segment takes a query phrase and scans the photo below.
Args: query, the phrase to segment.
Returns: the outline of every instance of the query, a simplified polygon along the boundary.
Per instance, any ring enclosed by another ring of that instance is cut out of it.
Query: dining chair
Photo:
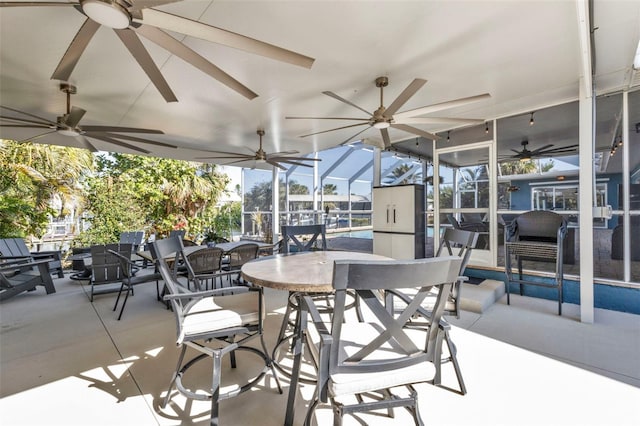
[[[157,262],[161,275],[165,281],[167,292],[163,298],[170,302],[176,317],[177,345],[181,349],[176,368],[161,407],[165,407],[173,396],[172,391],[174,387],[186,398],[200,400],[209,400],[211,404],[211,425],[219,425],[219,402],[238,395],[253,388],[267,372],[271,371],[279,392],[283,392],[268,353],[263,335],[263,323],[265,316],[263,294],[261,287],[235,286],[203,291],[191,291],[180,284],[164,258],[159,256]],[[222,358],[229,354],[232,368],[236,368],[236,351],[246,351],[261,358],[265,365],[254,378],[225,392],[221,391]],[[183,383],[183,379],[189,368],[206,358],[212,359],[211,389],[208,394],[197,393]],[[187,362],[184,362],[187,347],[196,350],[199,354]],[[261,350],[246,344],[257,337],[260,341]],[[156,247],[158,254],[163,251]]]
[[[90,291],[90,301],[93,302],[94,295],[108,293],[118,292],[120,288],[112,286],[105,286],[108,284],[121,283],[125,276],[125,272],[121,264],[119,257],[113,254],[115,252],[131,260],[132,248],[132,243],[97,245],[90,246],[91,260],[91,275],[89,279]]]
[[[305,419],[304,425],[310,425],[318,403],[330,403],[334,414],[333,425],[341,425],[343,415],[382,409],[388,410],[391,417],[393,408],[406,407],[412,414],[417,425],[423,425],[417,405],[418,397],[414,385],[420,383],[432,383],[437,371],[435,364],[441,358],[441,345],[439,324],[451,289],[458,276],[462,259],[456,256],[411,260],[365,261],[344,260],[335,262],[333,282],[335,301],[333,316],[329,324],[317,309],[314,299],[306,296],[302,298],[301,328],[305,329],[308,315],[312,318],[305,340],[317,372],[317,385]],[[379,296],[380,291],[393,290],[399,293],[407,286],[419,289],[415,294],[406,296],[409,303],[398,316],[387,310]],[[421,302],[432,288],[438,288],[438,296],[430,317],[431,321],[419,327],[406,327],[407,323],[420,307]],[[355,292],[368,309],[365,321],[354,320],[353,316],[344,316],[350,290]],[[404,388],[410,392],[408,396],[395,393],[393,388]]]
[[[460,308],[462,284],[467,278],[463,276],[472,251],[476,246],[479,234],[474,232],[448,228],[443,233],[435,257],[450,256],[457,256],[462,260],[458,274],[458,279],[454,282],[450,293],[446,300],[443,315],[448,316],[455,316],[458,320],[460,316]],[[434,385],[441,385],[441,367],[443,363],[452,362],[461,394],[466,394],[467,390],[457,358],[457,348],[450,335],[451,326],[446,320],[442,319],[439,326],[442,332],[441,337],[447,345],[448,355],[436,361],[436,375],[434,379]],[[402,312],[410,302],[401,296],[417,294],[417,289],[406,288],[399,294],[393,290],[385,291],[385,304],[388,309],[393,309],[395,313]],[[416,316],[410,320],[409,325],[415,325],[430,320],[430,314],[433,310],[438,297],[438,290],[432,289],[423,300]]]
[[[245,243],[237,246],[228,251],[226,255],[228,261],[222,264],[222,269],[228,272],[235,272],[237,275],[237,280],[238,282],[241,278],[240,274],[242,266],[249,261],[256,259],[258,257],[259,249],[259,245],[255,243]],[[228,274],[229,283],[231,283],[231,274]]]
[[[284,253],[290,253],[292,250],[301,252],[315,250],[327,250],[326,237],[326,228],[324,224],[316,224],[314,225],[283,225],[281,228],[282,237],[284,241]],[[316,246],[319,238],[320,247]]]
[[[220,282],[220,287],[222,287],[222,265],[223,249],[215,247],[206,247],[184,256],[185,265],[187,270],[188,283],[193,283],[196,290],[207,290],[209,281],[212,289],[217,288],[216,282]]]

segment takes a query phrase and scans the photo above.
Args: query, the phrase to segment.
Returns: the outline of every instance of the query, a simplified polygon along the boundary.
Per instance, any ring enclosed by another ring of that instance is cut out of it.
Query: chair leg
[[[269,355],[264,338],[262,331],[261,331],[259,336],[262,348],[264,353],[267,358],[267,365],[271,371],[277,386],[279,394],[282,394],[283,392],[278,376],[276,373],[273,360]]]
[[[444,336],[450,355],[450,359],[454,367],[455,372],[460,388],[461,394],[464,395],[467,393],[466,387],[464,382],[456,354],[457,354],[457,350],[454,343],[451,340],[448,331],[445,331],[445,336]]]
[[[120,284],[122,285],[121,286],[113,308],[113,309],[111,310],[116,311],[117,307],[118,304],[121,296],[121,294],[123,290],[125,285],[124,282]]]
[[[119,315],[117,319],[119,321],[121,318],[123,314],[124,309],[130,293],[133,295],[133,288],[132,286],[128,286],[127,290]]]
[[[221,359],[221,355],[217,350],[213,355],[212,391],[211,400],[211,415],[210,426],[219,426],[219,401],[220,391]]]
[[[181,352],[178,359],[177,365],[165,397],[161,407],[163,408],[167,405],[170,398],[171,392],[174,386],[183,361],[187,346],[183,344]]]

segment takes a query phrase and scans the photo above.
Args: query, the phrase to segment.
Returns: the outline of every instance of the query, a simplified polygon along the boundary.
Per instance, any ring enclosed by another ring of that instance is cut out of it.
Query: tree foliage
[[[158,237],[166,235],[173,229],[185,229],[192,239],[201,235],[211,227],[217,212],[215,208],[216,203],[228,183],[228,177],[217,172],[215,166],[205,164],[160,158],[113,153],[108,155],[99,155],[96,159],[97,167],[95,176],[88,180],[87,193],[87,210],[91,212],[91,227],[81,238],[82,244],[116,241],[120,232],[139,229],[143,229],[149,233],[155,233]]]
[[[87,173],[92,170],[92,155],[88,151],[74,148],[33,144],[29,142],[19,142],[0,140],[0,237],[19,237],[34,236],[40,239],[46,231],[46,227],[50,217],[64,216],[73,205],[73,201],[82,197],[82,183]],[[51,206],[52,198],[58,198],[60,208],[56,211]]]

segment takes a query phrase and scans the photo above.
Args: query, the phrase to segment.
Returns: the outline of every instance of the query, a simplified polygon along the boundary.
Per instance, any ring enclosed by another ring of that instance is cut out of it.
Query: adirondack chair
[[[0,258],[4,260],[22,259],[26,258],[34,261],[47,259],[50,273],[55,273],[59,278],[63,278],[64,274],[62,266],[61,255],[61,251],[48,251],[30,252],[23,238],[7,238],[3,239],[0,239]]]
[[[32,261],[29,259],[17,259],[0,263],[0,301],[3,301],[25,291],[32,291],[36,289],[38,285],[44,286],[47,294],[55,293],[55,288],[48,266],[48,260]]]

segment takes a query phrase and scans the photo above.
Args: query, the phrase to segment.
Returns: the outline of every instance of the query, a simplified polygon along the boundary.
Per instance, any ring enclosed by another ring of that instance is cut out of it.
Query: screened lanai
[[[563,216],[568,224],[564,262],[565,278],[579,283],[585,270],[592,270],[593,282],[615,292],[635,289],[640,279],[640,249],[634,241],[640,210],[637,199],[640,175],[640,91],[597,96],[595,103],[593,144],[580,145],[581,120],[579,100],[573,101],[495,119],[478,125],[454,128],[438,133],[439,141],[413,137],[395,142],[387,149],[381,148],[376,141],[360,140],[308,155],[320,159],[314,167],[293,166],[284,171],[243,169],[243,234],[249,238],[277,240],[279,225],[326,223],[328,232],[355,238],[372,238],[373,187],[411,184],[424,185],[424,199],[420,209],[424,215],[426,253],[431,254],[442,230],[460,223],[478,222],[483,241],[472,254],[471,265],[480,276],[492,275],[501,280],[504,272],[504,227],[518,215],[531,210],[550,210]],[[554,263],[535,264],[535,273],[543,277],[553,275]],[[574,303],[580,303],[580,292],[576,286],[569,296]],[[586,213],[584,202],[588,198],[589,222],[581,222]],[[277,204],[271,204],[275,181],[279,182],[275,197]],[[273,226],[273,217],[278,217],[278,226]],[[587,235],[581,231],[586,225],[590,231]],[[583,161],[594,166],[585,168]]]

